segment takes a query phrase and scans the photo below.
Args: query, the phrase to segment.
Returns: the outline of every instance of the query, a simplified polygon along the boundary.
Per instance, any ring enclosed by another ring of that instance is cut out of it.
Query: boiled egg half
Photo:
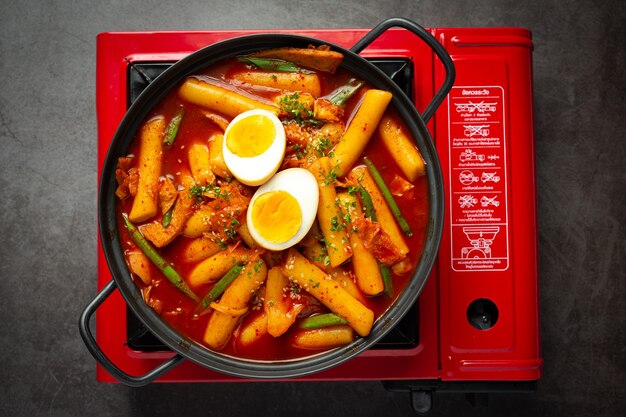
[[[278,251],[286,249],[300,242],[311,228],[316,217],[319,197],[318,185],[314,176],[308,170],[300,168],[291,168],[279,172],[267,182],[258,188],[251,200],[247,213],[247,226],[253,238],[260,246],[273,251]]]
[[[264,183],[275,174],[283,160],[286,146],[286,138],[284,129],[279,119],[272,113],[266,110],[256,109],[242,113],[235,117],[227,127],[224,135],[223,150],[224,161],[232,174],[242,183],[251,186],[257,186]]]

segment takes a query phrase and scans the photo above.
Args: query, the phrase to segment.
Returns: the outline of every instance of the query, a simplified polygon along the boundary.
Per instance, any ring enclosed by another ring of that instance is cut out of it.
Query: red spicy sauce
[[[203,114],[204,109],[184,101],[178,96],[176,87],[151,111],[146,120],[160,114],[169,121],[182,105],[185,112],[174,145],[169,149],[164,149],[162,175],[174,176],[174,184],[179,184],[181,176],[189,173],[187,154],[189,147],[196,143],[206,144],[211,136],[224,132]],[[151,264],[153,280],[149,288],[138,279],[134,280],[144,293],[146,300],[158,301],[157,311],[165,321],[175,329],[201,345],[210,314],[197,315],[195,303],[172,285],[155,266]],[[414,188],[395,199],[414,233],[411,237],[403,236],[410,250],[407,257],[414,270],[422,253],[428,221],[428,189],[426,177],[422,175],[413,184]],[[307,356],[318,352],[294,347],[290,341],[294,333],[298,331],[297,322],[285,334],[276,339],[267,333],[247,347],[238,342],[237,330],[221,353],[237,357],[258,360],[281,360]],[[396,176],[405,177],[375,132],[363,154],[375,164],[388,186]],[[188,275],[198,263],[185,263],[181,254],[192,239],[180,235],[171,244],[157,250],[184,278]],[[383,295],[375,297],[365,297],[365,305],[372,310],[377,319],[385,312],[404,289],[411,277],[411,273],[400,275],[393,273],[395,295],[391,298]],[[228,81],[235,72],[249,69],[246,65],[235,60],[229,60],[200,74],[228,87]],[[121,213],[129,213],[132,206],[132,197],[118,202],[118,228],[123,251],[137,250],[124,225]],[[335,75],[319,73],[323,96],[344,84],[353,76],[340,68]],[[280,92],[266,88],[255,88],[239,83],[236,88],[238,92],[246,94],[258,100],[270,102]],[[307,305],[302,313],[327,312],[326,308],[301,288],[297,302]],[[346,125],[368,87],[364,85],[359,92],[346,103],[344,120]],[[240,328],[255,319],[263,310],[262,303],[259,308],[253,306],[240,320]],[[193,289],[200,297],[204,296],[211,288],[213,284]],[[139,141],[135,140],[128,153],[139,156]],[[391,107],[386,111],[399,121],[399,117]],[[156,217],[145,222],[162,221],[160,210]],[[352,266],[348,260],[345,270],[352,271]]]

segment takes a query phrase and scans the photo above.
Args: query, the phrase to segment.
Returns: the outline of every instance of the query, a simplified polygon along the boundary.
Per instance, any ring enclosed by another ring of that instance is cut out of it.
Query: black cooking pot
[[[446,51],[428,31],[413,22],[400,18],[392,18],[378,25],[349,50],[314,38],[283,34],[263,34],[239,37],[208,46],[179,61],[152,82],[130,107],[117,130],[107,154],[101,178],[98,214],[102,246],[113,278],[84,310],[79,322],[81,336],[95,359],[120,382],[132,386],[141,386],[149,383],[186,359],[219,372],[249,378],[284,378],[300,376],[320,371],[344,362],[376,343],[397,323],[415,302],[429,275],[438,251],[443,225],[443,186],[441,170],[434,144],[425,125],[452,87],[455,75],[453,63]],[[344,54],[343,67],[376,88],[393,92],[392,103],[413,135],[425,161],[429,188],[429,226],[423,253],[415,271],[407,286],[387,312],[376,321],[369,336],[361,338],[346,346],[299,360],[267,362],[233,358],[211,351],[174,330],[146,305],[138,288],[132,280],[120,246],[116,217],[116,182],[115,173],[118,157],[126,155],[138,128],[153,107],[184,79],[221,60],[269,48],[330,44],[331,48]],[[420,117],[411,101],[390,78],[358,54],[381,34],[391,27],[400,27],[410,30],[429,45],[441,60],[446,71],[446,80]],[[117,287],[130,308],[149,330],[177,354],[145,375],[135,377],[124,373],[107,358],[97,344],[89,328],[89,320],[97,308]]]

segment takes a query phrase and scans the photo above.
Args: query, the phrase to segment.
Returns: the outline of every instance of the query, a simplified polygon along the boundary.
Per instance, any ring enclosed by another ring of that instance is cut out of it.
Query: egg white
[[[317,212],[319,197],[319,191],[317,182],[314,176],[308,170],[300,168],[291,168],[279,172],[275,175],[267,182],[258,188],[251,200],[247,213],[247,225],[251,235],[256,242],[261,246],[272,251],[278,251],[283,250],[295,245],[303,239],[312,226],[315,220]],[[295,198],[299,205],[301,210],[302,220],[299,230],[288,240],[282,243],[276,243],[268,241],[261,236],[257,231],[252,219],[252,209],[257,198],[264,194],[273,191],[285,191]]]
[[[266,110],[258,109],[254,109],[240,114],[232,120],[225,131],[223,145],[223,159],[233,176],[243,183],[250,186],[257,186],[264,183],[275,174],[283,160],[286,146],[286,138],[284,128],[278,117]],[[264,152],[256,156],[250,157],[242,157],[231,152],[227,145],[228,136],[232,126],[244,119],[255,115],[261,115],[266,117],[273,122],[275,130],[275,135],[269,148]]]

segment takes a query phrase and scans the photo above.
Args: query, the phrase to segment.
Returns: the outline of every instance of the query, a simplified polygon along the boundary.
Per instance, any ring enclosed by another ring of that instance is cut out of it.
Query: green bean
[[[396,202],[394,198],[379,172],[371,160],[365,157],[363,159],[374,180],[378,186],[391,210],[393,215],[404,233],[408,236],[412,236],[412,231]]]
[[[177,135],[182,119],[184,115],[184,109],[181,105],[178,111],[172,118],[167,126],[164,136],[163,143],[166,147],[171,147],[173,144]]]
[[[174,210],[174,206],[173,206],[163,215],[162,222],[162,226],[164,227],[168,227],[171,222],[172,218],[173,210]]]
[[[304,319],[300,322],[299,327],[303,329],[312,329],[331,326],[341,324],[345,324],[349,323],[342,317],[333,313],[328,313],[308,317]]]
[[[228,286],[240,273],[243,268],[243,263],[238,263],[231,268],[214,286],[205,296],[202,300],[199,306],[203,311],[208,308],[212,302],[216,300],[225,290]]]
[[[342,105],[346,103],[349,98],[353,96],[356,92],[364,83],[363,81],[357,80],[353,78],[346,84],[337,89],[329,99],[330,102],[337,105]]]
[[[170,282],[177,288],[194,301],[198,302],[200,300],[197,296],[191,289],[184,280],[172,266],[169,262],[165,260],[145,238],[137,228],[129,220],[127,215],[123,214],[125,225],[132,239],[143,252],[161,271]]]
[[[373,203],[370,195],[366,189],[361,185],[359,185],[358,190],[361,197],[362,203],[363,201],[363,206],[366,216],[373,221],[377,221],[376,213],[373,207]]]
[[[238,57],[239,61],[249,64],[253,65],[261,69],[282,72],[293,72],[308,73],[312,73],[311,71],[305,70],[296,66],[294,63],[277,59],[260,58],[248,57]]]
[[[393,296],[394,288],[391,273],[390,267],[379,262],[379,267],[383,281],[384,287],[384,293],[389,297]]]

